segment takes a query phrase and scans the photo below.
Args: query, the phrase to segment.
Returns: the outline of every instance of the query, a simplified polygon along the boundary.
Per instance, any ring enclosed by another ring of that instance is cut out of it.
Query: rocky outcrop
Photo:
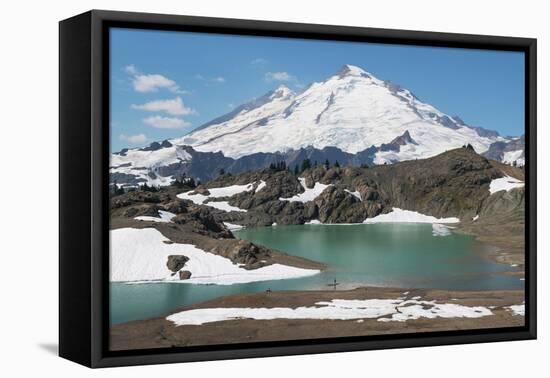
[[[319,165],[299,174],[304,178],[306,188],[313,188],[318,182],[329,186],[316,199],[306,203],[284,201],[280,198],[289,198],[304,191],[295,175],[288,171],[271,172],[267,170],[234,176],[227,175],[208,183],[207,187],[215,187],[266,181],[266,187],[257,192],[253,190],[228,198],[230,204],[249,211],[240,214],[219,212],[215,217],[223,221],[230,221],[245,225],[292,224],[300,224],[317,218],[324,223],[356,223],[389,211],[394,207],[415,211],[438,217],[450,217],[469,218],[476,215],[489,197],[489,185],[493,179],[509,175],[522,178],[522,171],[487,159],[466,146],[428,159],[371,167],[332,167],[328,169],[323,165]]]
[[[395,138],[389,143],[384,143],[380,145],[379,151],[396,151],[396,152],[400,151],[401,146],[404,146],[408,144],[412,144],[417,145],[416,141],[413,140],[408,130],[406,130],[402,135]]]
[[[126,207],[130,205],[140,203],[144,203],[157,204],[166,201],[170,197],[163,193],[157,193],[142,191],[131,191],[133,192],[128,192],[123,195],[117,196],[111,199],[110,204],[111,209]]]
[[[169,255],[167,261],[166,265],[169,270],[175,273],[181,270],[189,260],[189,258],[183,255]]]
[[[192,230],[193,232],[211,237],[229,239],[233,238],[232,234],[225,226],[222,221],[217,219],[209,208],[202,206],[191,206],[171,220],[175,223],[182,225],[187,229]]]
[[[322,194],[315,199],[314,203],[317,208],[318,218],[322,223],[361,223],[365,218],[365,210],[363,205],[360,200],[340,187],[330,186],[324,190]]]
[[[269,250],[265,248],[244,240],[235,240],[234,242],[221,244],[212,250],[212,252],[229,259],[234,263],[242,266],[246,269],[255,269],[264,265],[270,257]]]

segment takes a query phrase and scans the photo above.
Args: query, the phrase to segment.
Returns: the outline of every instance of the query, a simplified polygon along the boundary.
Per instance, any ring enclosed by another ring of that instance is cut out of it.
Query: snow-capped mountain
[[[346,152],[355,154],[372,146],[380,146],[391,141],[407,132],[414,143],[404,143],[399,150],[378,151],[374,161],[379,164],[389,162],[434,156],[444,151],[470,143],[480,153],[485,152],[493,142],[503,140],[498,133],[468,126],[459,118],[446,115],[434,107],[419,100],[408,90],[391,83],[380,80],[357,66],[345,65],[339,72],[322,82],[313,83],[300,94],[296,94],[283,85],[260,100],[242,107],[229,114],[211,122],[183,137],[172,140],[172,144],[186,144],[198,151],[211,152],[221,151],[225,156],[236,158],[260,152],[285,152],[310,146],[319,149],[329,146],[335,146]]]
[[[264,168],[275,162],[285,161],[291,169],[305,159],[321,162],[327,160],[346,165],[379,164],[430,157],[470,143],[477,152],[501,161],[522,159],[518,156],[510,156],[517,149],[513,138],[500,137],[497,132],[467,125],[458,116],[450,116],[420,100],[410,91],[395,84],[381,80],[356,66],[344,65],[341,70],[324,81],[313,83],[298,95],[283,85],[261,97],[238,107],[232,111],[201,126],[184,136],[160,143],[156,142],[145,148],[125,149],[111,155],[111,182],[130,185],[146,182],[153,185],[166,185],[183,174],[204,180],[216,177],[221,170],[233,173]]]

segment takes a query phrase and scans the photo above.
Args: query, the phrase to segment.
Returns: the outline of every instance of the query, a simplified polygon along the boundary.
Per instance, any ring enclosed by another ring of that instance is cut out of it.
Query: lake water
[[[522,289],[524,284],[518,277],[500,274],[514,269],[507,265],[496,263],[487,258],[488,249],[469,236],[456,234],[445,236],[434,236],[430,224],[361,224],[357,225],[303,225],[266,227],[245,229],[233,232],[236,237],[292,254],[328,264],[328,269],[320,274],[303,278],[219,286],[176,283],[129,284],[111,283],[111,323],[115,324],[167,314],[181,307],[220,297],[234,294],[272,290],[298,290],[333,289],[327,285],[338,281],[337,290],[363,286],[387,286],[409,288],[433,288],[465,290]]]

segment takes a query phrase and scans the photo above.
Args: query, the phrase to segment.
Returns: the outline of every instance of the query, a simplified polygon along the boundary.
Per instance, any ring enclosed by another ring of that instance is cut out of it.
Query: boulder
[[[190,259],[186,256],[182,255],[169,255],[167,261],[166,265],[169,270],[175,273],[183,268],[188,260]]]
[[[184,270],[179,272],[179,276],[180,280],[186,280],[192,277],[192,273],[189,271]]]

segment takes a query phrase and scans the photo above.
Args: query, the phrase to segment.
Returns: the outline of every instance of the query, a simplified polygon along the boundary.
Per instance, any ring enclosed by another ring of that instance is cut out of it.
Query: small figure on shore
[[[339,285],[339,284],[335,278],[334,281],[332,284],[328,284],[328,286],[333,286],[333,289],[336,290],[336,286]]]
[[[271,293],[272,291],[269,287],[266,291],[266,293]]]

